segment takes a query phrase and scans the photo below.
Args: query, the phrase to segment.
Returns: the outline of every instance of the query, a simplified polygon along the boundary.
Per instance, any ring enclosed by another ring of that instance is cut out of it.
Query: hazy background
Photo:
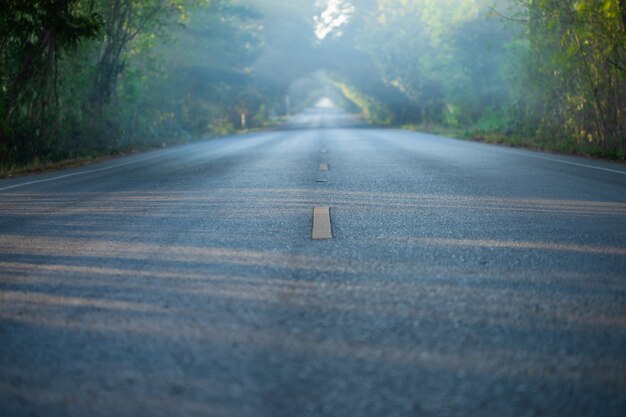
[[[104,154],[268,126],[327,97],[340,106],[361,114],[372,124],[426,130],[496,142],[620,158],[626,157],[626,4],[620,0],[289,0],[70,0],[65,2],[4,0],[0,6],[0,165],[5,173],[13,167]]]

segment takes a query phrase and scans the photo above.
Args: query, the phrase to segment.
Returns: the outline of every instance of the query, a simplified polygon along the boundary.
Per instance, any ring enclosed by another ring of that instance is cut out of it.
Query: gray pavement
[[[78,169],[0,181],[0,416],[563,416],[626,416],[626,165],[500,147],[409,132],[368,128],[339,110],[314,109],[298,116],[282,130],[219,139],[136,155]],[[311,240],[312,213],[315,206],[331,206],[333,240]],[[319,163],[329,163],[329,171],[319,171]]]

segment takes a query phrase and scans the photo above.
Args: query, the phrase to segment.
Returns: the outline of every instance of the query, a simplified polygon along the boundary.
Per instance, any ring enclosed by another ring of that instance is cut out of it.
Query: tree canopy
[[[622,158],[626,156],[626,3],[622,0],[295,0],[289,2],[268,0],[4,0],[0,7],[0,165],[25,164],[35,159],[54,160],[233,131],[243,128],[263,126],[270,118],[287,113],[285,96],[290,95],[292,108],[303,108],[326,94],[359,110],[373,123],[428,129],[435,127],[452,129],[474,137],[527,144],[538,147]]]

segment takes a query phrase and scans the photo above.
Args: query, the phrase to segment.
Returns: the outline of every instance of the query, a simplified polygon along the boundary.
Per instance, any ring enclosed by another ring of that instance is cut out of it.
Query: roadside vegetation
[[[378,0],[374,9],[353,18],[361,20],[360,27],[353,35],[353,40],[371,59],[370,76],[356,79],[345,76],[345,82],[353,90],[369,96],[369,100],[359,99],[372,121],[422,130],[454,132],[457,136],[473,138],[484,141],[622,159],[626,158],[626,1],[616,0]]]
[[[274,118],[303,108],[324,96],[359,110],[374,124],[440,132],[486,141],[620,159],[626,159],[626,0],[290,0],[5,0],[0,3],[0,171],[24,167],[47,167],[53,161],[85,159],[265,126]]]
[[[268,119],[268,108],[274,98],[264,87],[265,83],[256,79],[250,68],[257,57],[261,43],[259,13],[247,7],[217,0],[3,0],[0,5],[0,166],[6,173],[17,168],[44,169],[55,160],[90,160],[95,157],[187,140],[205,135],[229,133],[238,128],[251,128],[264,125]],[[247,116],[242,127],[242,113]]]

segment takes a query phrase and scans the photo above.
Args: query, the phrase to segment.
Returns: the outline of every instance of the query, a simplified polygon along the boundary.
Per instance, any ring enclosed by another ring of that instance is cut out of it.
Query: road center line
[[[319,207],[314,207],[313,212],[313,221],[312,240],[324,240],[333,238],[332,233],[332,229],[330,215],[330,207],[324,206]]]
[[[328,163],[320,163],[319,167],[319,171],[328,171],[329,169],[329,167]]]

